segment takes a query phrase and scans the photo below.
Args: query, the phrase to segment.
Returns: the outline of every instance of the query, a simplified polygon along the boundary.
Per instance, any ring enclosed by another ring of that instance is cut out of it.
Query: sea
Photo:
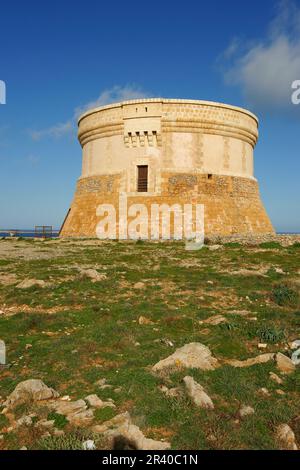
[[[59,230],[53,230],[44,234],[41,231],[37,232],[35,230],[29,229],[10,229],[12,230],[8,230],[0,231],[0,237],[11,237],[11,238],[16,237],[29,238],[40,237],[47,236],[45,237],[55,238],[59,236]]]

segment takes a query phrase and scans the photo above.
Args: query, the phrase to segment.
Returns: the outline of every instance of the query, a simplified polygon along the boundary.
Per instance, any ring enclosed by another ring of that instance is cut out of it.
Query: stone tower
[[[113,204],[118,211],[119,194],[126,194],[128,204],[143,203],[150,209],[151,204],[172,204],[196,202],[205,206],[205,235],[240,235],[273,233],[273,228],[261,202],[257,181],[253,174],[253,152],[258,136],[258,121],[255,115],[244,109],[214,102],[159,98],[126,101],[89,110],[78,119],[78,137],[83,150],[82,173],[77,183],[75,196],[61,231],[62,237],[96,237],[96,225],[99,221],[96,211],[99,204]]]

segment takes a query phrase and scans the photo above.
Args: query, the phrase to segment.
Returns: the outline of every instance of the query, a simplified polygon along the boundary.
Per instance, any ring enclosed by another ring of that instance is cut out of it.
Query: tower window
[[[139,165],[137,168],[138,172],[137,191],[140,192],[147,192],[148,190],[148,166],[146,165]]]
[[[211,180],[213,175],[212,174],[208,174],[207,177],[210,181]]]

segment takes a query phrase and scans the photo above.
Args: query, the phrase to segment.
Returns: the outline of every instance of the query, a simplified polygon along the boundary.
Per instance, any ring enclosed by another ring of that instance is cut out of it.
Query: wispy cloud
[[[106,105],[111,103],[133,99],[139,99],[149,97],[150,95],[139,87],[131,85],[128,85],[123,87],[119,86],[115,86],[110,89],[107,89],[101,92],[97,99],[91,101],[83,105],[76,107],[71,118],[64,122],[56,124],[47,128],[36,130],[30,130],[29,133],[32,139],[37,141],[46,138],[59,138],[75,132],[75,128],[78,117],[88,109]]]
[[[295,106],[291,105],[291,86],[294,80],[300,79],[300,9],[291,0],[284,0],[277,4],[276,14],[273,20],[268,26],[264,38],[246,45],[244,41],[235,38],[223,53],[224,79],[227,84],[240,86],[247,101],[257,111],[276,111],[295,110]]]
[[[33,130],[29,131],[30,135],[31,136],[33,140],[40,140],[40,139],[49,137],[50,138],[59,138],[65,135],[71,133],[74,127],[74,121],[75,120],[71,119],[63,123],[57,124],[48,128],[46,128],[38,130]]]

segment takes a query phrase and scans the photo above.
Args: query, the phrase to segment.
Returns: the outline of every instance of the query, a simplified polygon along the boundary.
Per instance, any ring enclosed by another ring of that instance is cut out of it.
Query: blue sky
[[[81,171],[81,149],[76,137],[76,115],[89,106],[126,98],[150,96],[212,100],[248,107],[260,117],[260,140],[255,152],[255,174],[259,181],[263,201],[277,231],[300,231],[299,137],[300,107],[291,103],[291,85],[294,80],[300,80],[300,2],[265,0],[252,0],[250,9],[244,2],[235,0],[201,1],[156,1],[146,2],[55,1],[29,1],[2,2],[0,9],[0,80],[5,81],[7,89],[6,105],[0,105],[0,228],[28,228],[43,224],[59,227],[72,200],[76,181]]]

